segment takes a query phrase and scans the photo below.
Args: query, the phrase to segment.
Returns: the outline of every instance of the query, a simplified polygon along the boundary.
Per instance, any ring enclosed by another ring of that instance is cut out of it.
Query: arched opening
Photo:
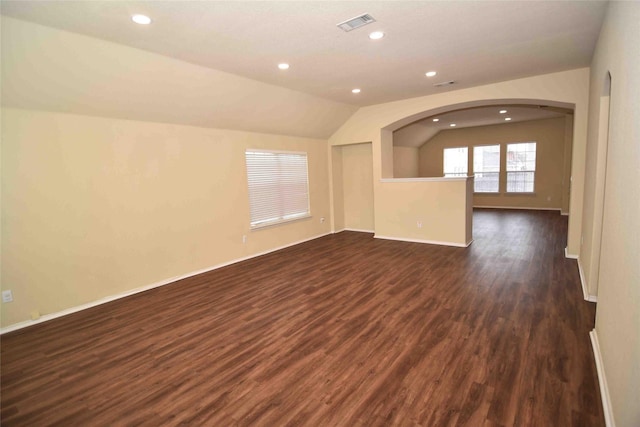
[[[549,210],[557,210],[568,215],[569,206],[573,128],[573,106],[555,102],[523,100],[494,100],[455,105],[430,111],[414,116],[415,121],[398,126],[396,121],[396,128],[392,133],[394,178],[429,178],[433,177],[474,176],[474,207],[511,208]]]
[[[430,224],[429,229],[416,227],[418,211],[413,216],[401,209],[387,209],[388,205],[422,207],[442,213],[442,208],[430,209],[435,206],[431,201],[423,201],[425,194],[417,195],[411,192],[415,178],[407,178],[404,184],[394,176],[393,131],[417,120],[453,109],[487,105],[514,104],[538,104],[574,109],[573,144],[571,151],[571,193],[567,237],[566,256],[576,258],[580,251],[580,238],[582,226],[582,210],[585,173],[584,154],[587,132],[588,101],[585,95],[589,82],[588,68],[570,72],[494,84],[484,87],[471,88],[362,108],[347,121],[329,140],[331,146],[350,144],[367,141],[372,141],[374,192],[374,214],[375,233],[392,237],[461,242],[463,237],[453,235],[454,227],[436,222]],[[435,184],[415,184],[421,191],[430,186],[441,194],[451,194],[446,187],[454,186],[448,178],[417,178],[422,183],[428,180]],[[460,189],[459,197],[465,197],[464,206],[470,206],[474,203],[466,190]],[[430,199],[439,205],[444,200],[434,193],[435,199]],[[458,186],[463,181],[473,183],[471,178],[458,178]],[[399,193],[406,191],[405,197],[400,200]],[[445,222],[448,218],[437,218]]]
[[[572,109],[576,108],[574,104],[546,99],[541,99],[507,98],[494,99],[489,99],[477,100],[453,104],[450,104],[427,110],[399,119],[383,127],[386,130],[395,131],[407,125],[425,118],[457,110],[462,110],[477,107],[482,107],[508,105],[546,105],[544,106]]]

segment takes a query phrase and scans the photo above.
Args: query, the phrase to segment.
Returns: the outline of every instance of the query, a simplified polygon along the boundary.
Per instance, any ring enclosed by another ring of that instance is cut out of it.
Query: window
[[[444,161],[443,166],[444,176],[446,177],[467,176],[468,168],[468,147],[458,147],[456,148],[445,148],[443,152],[443,157]]]
[[[488,146],[478,146],[474,147],[474,158],[473,162],[474,172],[474,192],[499,192],[500,155],[500,145],[492,145]]]
[[[307,154],[298,152],[285,152],[254,150],[246,150],[246,161],[250,208],[250,224],[252,229],[302,218],[310,215],[308,184]]]
[[[534,193],[536,162],[536,142],[526,142],[522,143],[507,144],[506,172],[507,174],[507,192]]]

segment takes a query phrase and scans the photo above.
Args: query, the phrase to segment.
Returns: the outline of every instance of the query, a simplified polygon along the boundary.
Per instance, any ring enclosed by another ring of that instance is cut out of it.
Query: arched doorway
[[[399,120],[386,126],[381,137],[382,171],[391,170],[395,178],[441,177],[446,175],[444,157],[447,150],[455,147],[464,148],[463,157],[467,167],[455,171],[462,175],[475,175],[477,183],[479,175],[474,167],[474,159],[480,157],[483,147],[494,146],[496,159],[495,188],[488,191],[476,190],[474,194],[474,206],[481,207],[557,210],[568,216],[570,209],[571,177],[573,150],[574,105],[550,100],[524,99],[494,99],[455,104],[424,111]],[[524,143],[533,146],[534,168],[526,173],[514,171],[513,158]],[[517,175],[527,175],[532,177],[527,188],[514,185]],[[411,162],[408,166],[401,162]]]

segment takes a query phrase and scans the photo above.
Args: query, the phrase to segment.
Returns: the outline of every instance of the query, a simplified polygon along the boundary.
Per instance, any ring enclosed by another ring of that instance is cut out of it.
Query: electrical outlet
[[[12,292],[11,290],[4,290],[6,291],[2,291],[2,302],[5,303],[11,302],[13,301],[13,297]]]
[[[417,221],[417,226],[418,228],[422,228],[422,221]]]
[[[323,217],[320,218],[320,223],[324,223],[325,222],[325,218]]]
[[[548,196],[547,199],[548,202],[552,201],[551,200],[551,196]]]
[[[242,243],[245,244],[247,243],[247,235],[243,235],[242,238]]]

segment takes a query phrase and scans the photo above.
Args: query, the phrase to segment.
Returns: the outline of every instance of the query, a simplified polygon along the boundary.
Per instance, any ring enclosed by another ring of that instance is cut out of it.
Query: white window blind
[[[530,193],[534,192],[535,175],[536,165],[536,142],[519,143],[507,144],[507,158],[506,162],[507,180],[507,192],[515,192]]]
[[[308,183],[308,173],[307,154],[302,152],[286,152],[259,150],[246,150],[246,161],[250,207],[250,222],[251,228],[256,228],[293,220],[305,217],[310,215]]]
[[[474,192],[499,192],[500,156],[500,145],[491,145],[489,146],[475,146],[473,163],[474,167]]]
[[[468,168],[468,147],[457,147],[455,148],[445,148],[443,151],[443,171],[445,177],[467,176]]]

